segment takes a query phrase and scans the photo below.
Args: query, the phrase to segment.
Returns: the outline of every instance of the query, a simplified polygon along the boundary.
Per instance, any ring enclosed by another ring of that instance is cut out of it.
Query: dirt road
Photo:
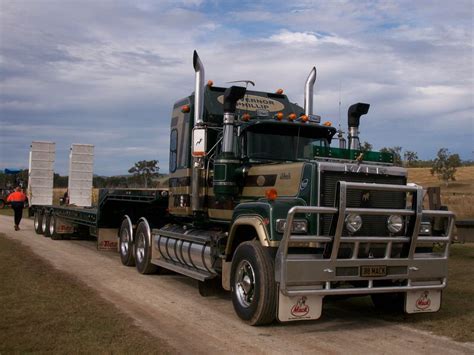
[[[171,346],[183,353],[346,353],[356,354],[379,353],[401,354],[418,353],[440,353],[447,354],[474,353],[474,345],[458,343],[407,327],[365,317],[354,311],[339,308],[333,304],[324,308],[322,317],[319,321],[278,324],[266,327],[250,327],[241,322],[234,313],[230,297],[226,295],[204,298],[199,295],[195,281],[178,275],[139,275],[134,268],[122,267],[118,254],[95,251],[95,243],[88,241],[54,241],[34,233],[32,221],[27,219],[22,220],[22,231],[13,232],[12,217],[0,216],[0,231],[30,247],[33,252],[46,259],[55,267],[76,276],[134,319],[144,329],[168,340]]]

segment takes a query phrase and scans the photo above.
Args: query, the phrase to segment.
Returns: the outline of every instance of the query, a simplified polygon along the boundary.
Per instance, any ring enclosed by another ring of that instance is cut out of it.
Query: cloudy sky
[[[230,80],[249,79],[255,81],[257,90],[272,91],[282,87],[291,100],[302,104],[304,81],[313,65],[319,70],[314,99],[316,113],[337,125],[339,121],[339,97],[341,97],[341,124],[345,128],[347,107],[358,101],[371,103],[370,113],[361,120],[361,140],[369,141],[376,148],[399,145],[405,149],[417,151],[420,158],[431,159],[441,146],[460,154],[463,159],[472,159],[474,135],[473,62],[473,0],[439,1],[316,1],[304,0],[282,1],[154,0],[117,1],[29,0],[0,0],[0,168],[27,167],[29,146],[32,140],[56,141],[56,172],[67,174],[68,149],[72,143],[95,144],[95,173],[103,175],[123,174],[138,160],[159,159],[162,172],[168,172],[169,119],[173,102],[193,91],[192,52],[197,49],[205,66],[207,78],[219,86]]]

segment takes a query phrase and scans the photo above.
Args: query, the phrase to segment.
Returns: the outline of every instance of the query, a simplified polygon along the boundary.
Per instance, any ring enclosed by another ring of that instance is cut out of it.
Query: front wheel
[[[231,272],[231,284],[232,300],[235,311],[239,317],[251,325],[258,325],[269,324],[274,320],[276,312],[276,285],[274,277],[274,261],[260,243],[256,241],[243,242],[238,246],[233,256]]]
[[[158,268],[157,266],[151,263],[151,247],[150,243],[151,239],[151,232],[148,223],[145,221],[141,221],[138,225],[135,236],[135,248],[134,246],[135,253],[136,267],[138,271],[142,274],[151,274],[157,272]]]
[[[132,237],[133,235],[133,227],[129,218],[127,216],[122,222],[119,232],[120,255],[122,264],[126,266],[135,266],[135,259],[133,241]]]

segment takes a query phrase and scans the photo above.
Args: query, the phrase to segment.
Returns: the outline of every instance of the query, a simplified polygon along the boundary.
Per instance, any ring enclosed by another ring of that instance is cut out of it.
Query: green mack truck
[[[100,210],[87,220],[108,220],[108,228],[115,228],[122,264],[136,267],[141,274],[153,273],[165,268],[198,280],[201,294],[206,294],[216,283],[231,292],[234,309],[238,316],[250,325],[268,324],[276,319],[282,322],[320,318],[324,297],[370,295],[376,307],[395,307],[408,313],[435,312],[440,308],[442,291],[447,285],[447,263],[455,216],[450,211],[423,210],[423,187],[407,183],[407,170],[393,165],[393,155],[379,152],[362,152],[359,141],[359,120],[369,109],[369,104],[357,103],[348,108],[348,140],[328,122],[321,124],[321,118],[313,114],[313,88],[316,78],[316,69],[312,68],[305,85],[304,108],[292,102],[280,91],[273,93],[254,91],[238,86],[223,88],[205,82],[204,66],[195,51],[193,61],[196,79],[194,93],[175,103],[171,119],[169,173],[169,190],[154,194],[148,207],[142,207],[143,193],[118,191],[102,192]],[[57,236],[58,230],[74,230],[72,223],[81,223],[78,215],[73,222],[64,223],[71,214],[69,210],[48,211],[43,209],[42,215],[57,215],[49,233]],[[132,208],[127,209],[125,199],[133,199]],[[89,225],[99,231],[101,226]],[[142,217],[137,211],[147,211]]]

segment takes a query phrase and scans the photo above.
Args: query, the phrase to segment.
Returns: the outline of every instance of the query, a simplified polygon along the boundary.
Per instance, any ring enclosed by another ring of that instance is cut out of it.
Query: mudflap
[[[323,296],[316,295],[298,296],[285,296],[279,290],[278,305],[278,321],[283,322],[305,320],[315,320],[320,318],[322,311],[322,306]]]
[[[405,302],[405,312],[410,314],[417,313],[424,313],[435,312],[439,311],[441,304],[441,300],[442,290],[420,290],[418,291],[410,291],[406,293]]]
[[[101,251],[113,251],[117,252],[119,243],[118,242],[118,232],[116,228],[99,228],[97,231],[97,249]]]

